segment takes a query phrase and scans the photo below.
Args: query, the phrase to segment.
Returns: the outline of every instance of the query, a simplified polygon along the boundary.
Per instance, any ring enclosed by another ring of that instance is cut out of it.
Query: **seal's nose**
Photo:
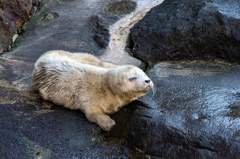
[[[150,83],[151,80],[149,79],[144,81],[147,83]]]

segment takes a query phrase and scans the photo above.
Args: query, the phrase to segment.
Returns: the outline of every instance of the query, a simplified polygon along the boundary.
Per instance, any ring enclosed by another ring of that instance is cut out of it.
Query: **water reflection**
[[[216,2],[211,2],[212,6],[217,7],[222,14],[228,15],[233,17],[240,18],[240,2],[238,1],[231,0],[231,4],[228,0],[227,2],[224,0],[220,0],[219,2],[219,0]]]
[[[167,62],[158,64],[148,71],[155,84],[156,91],[155,95],[151,100],[148,94],[144,97],[144,101],[149,104],[152,108],[151,110],[146,110],[145,114],[151,113],[156,122],[164,121],[168,125],[170,125],[185,132],[190,131],[197,130],[201,132],[207,132],[210,134],[217,134],[221,136],[233,136],[235,131],[230,130],[240,130],[240,92],[240,68],[237,66],[226,64],[219,64],[215,61],[214,65],[206,62],[203,68],[199,63],[195,64],[176,62],[178,63],[165,63]],[[155,113],[157,109],[160,113]]]

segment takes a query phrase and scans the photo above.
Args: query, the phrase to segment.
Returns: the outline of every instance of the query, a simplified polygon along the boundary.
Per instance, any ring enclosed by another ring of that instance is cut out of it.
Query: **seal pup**
[[[88,64],[92,65],[106,68],[110,68],[118,66],[119,65],[109,62],[104,62],[100,60],[100,59],[95,56],[85,52],[80,52],[72,53],[67,51],[59,50],[51,50],[53,51],[49,51],[42,55],[38,60],[45,60],[45,58],[48,58],[49,54],[53,55],[54,56],[61,56],[63,58],[69,58],[73,60],[81,63]],[[46,57],[45,55],[46,53]]]
[[[115,125],[115,121],[110,118],[107,114],[111,114],[118,111],[122,107],[141,96],[142,96],[152,88],[153,88],[153,83],[147,75],[138,67],[130,65],[126,65],[118,66],[110,63],[106,63],[101,61],[93,55],[89,56],[91,60],[87,60],[85,54],[79,54],[71,55],[67,52],[51,51],[42,55],[35,63],[33,74],[33,82],[43,99],[44,99],[73,110],[78,109],[85,113],[86,119],[99,125],[103,130],[108,131]],[[79,57],[84,55],[85,57]]]

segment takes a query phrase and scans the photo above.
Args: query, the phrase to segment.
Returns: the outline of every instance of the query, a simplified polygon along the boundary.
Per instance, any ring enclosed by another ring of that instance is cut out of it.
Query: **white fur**
[[[40,94],[44,99],[71,109],[80,109],[90,121],[96,123],[104,130],[110,130],[116,123],[107,115],[116,112],[121,107],[143,95],[150,89],[154,87],[152,81],[145,81],[150,80],[144,72],[137,67],[130,65],[118,66],[114,64],[103,62],[94,56],[84,53],[78,53],[72,54],[68,52],[60,51],[50,51],[40,57],[35,64],[33,75],[33,81]]]

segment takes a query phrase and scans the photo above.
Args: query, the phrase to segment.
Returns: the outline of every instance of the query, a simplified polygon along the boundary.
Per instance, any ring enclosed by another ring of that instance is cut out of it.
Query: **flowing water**
[[[107,61],[110,61],[119,64],[130,64],[134,65],[139,66],[141,62],[138,60],[129,55],[125,50],[127,38],[129,34],[130,30],[137,22],[143,18],[150,9],[157,5],[161,4],[164,0],[151,0],[150,2],[147,0],[136,0],[137,6],[134,12],[131,13],[122,18],[114,24],[109,28],[111,37],[110,36],[110,41],[109,45],[106,50],[105,54],[100,58],[103,59],[110,59]]]

